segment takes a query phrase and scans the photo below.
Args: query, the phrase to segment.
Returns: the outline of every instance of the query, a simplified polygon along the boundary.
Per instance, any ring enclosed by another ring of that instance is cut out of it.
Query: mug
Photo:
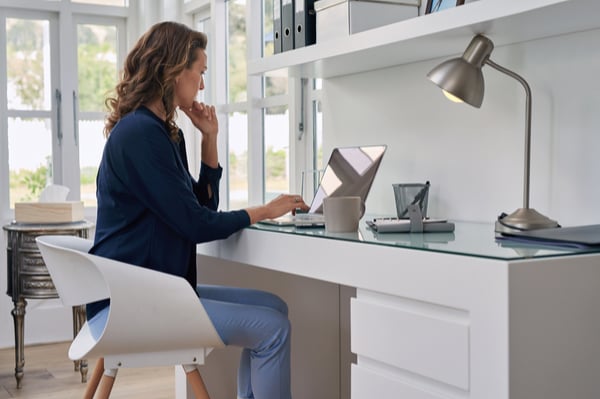
[[[354,232],[358,230],[360,220],[364,214],[365,210],[365,205],[360,196],[340,196],[338,197],[326,197],[323,201],[323,210],[325,222],[325,228],[327,232],[339,233]]]

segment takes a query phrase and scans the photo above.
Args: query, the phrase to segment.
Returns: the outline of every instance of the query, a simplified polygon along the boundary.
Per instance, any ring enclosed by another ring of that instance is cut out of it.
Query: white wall
[[[325,80],[323,97],[325,154],[332,146],[387,143],[389,147],[367,203],[367,212],[395,214],[392,183],[432,181],[428,214],[458,220],[493,222],[500,212],[511,212],[522,205],[522,191],[525,97],[523,88],[517,81],[488,67],[484,68],[486,92],[482,107],[478,109],[446,100],[437,87],[424,76],[443,58],[388,69]],[[531,190],[531,206],[565,225],[600,223],[600,187],[596,183],[600,178],[600,54],[600,30],[596,30],[494,49],[491,59],[521,75],[530,83],[533,95]]]

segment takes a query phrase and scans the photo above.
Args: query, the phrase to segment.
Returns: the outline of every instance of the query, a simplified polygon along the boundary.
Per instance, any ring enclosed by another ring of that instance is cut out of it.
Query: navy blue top
[[[90,253],[183,277],[196,287],[196,258],[195,244],[225,238],[250,224],[249,214],[243,210],[225,212],[217,211],[219,199],[219,183],[222,173],[222,167],[215,169],[202,163],[198,182],[189,174],[183,134],[179,130],[180,140],[178,144],[173,141],[165,123],[144,106],[121,118],[112,130],[106,143],[97,177],[97,198],[98,206],[95,239]],[[106,300],[88,305],[88,319],[109,304]],[[212,195],[207,194],[209,185]]]

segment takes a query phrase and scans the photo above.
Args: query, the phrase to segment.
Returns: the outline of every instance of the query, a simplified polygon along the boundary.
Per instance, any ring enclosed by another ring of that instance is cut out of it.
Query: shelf
[[[252,75],[284,75],[294,77],[328,78],[369,71],[462,53],[473,36],[478,33],[486,34],[495,43],[496,47],[554,36],[600,28],[600,0],[481,0],[458,7],[414,18],[310,46],[274,55],[250,62],[247,71]]]

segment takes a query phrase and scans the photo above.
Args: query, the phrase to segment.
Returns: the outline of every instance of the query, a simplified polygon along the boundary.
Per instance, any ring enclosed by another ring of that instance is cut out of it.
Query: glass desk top
[[[248,228],[252,229],[285,234],[319,237],[330,239],[362,242],[368,244],[401,247],[419,250],[504,260],[514,260],[562,256],[595,253],[600,253],[600,247],[578,248],[572,248],[516,243],[496,240],[493,223],[455,222],[455,231],[451,233],[378,233],[369,228],[364,219],[360,221],[359,231],[351,233],[327,233],[324,228],[310,227],[277,226],[257,223]]]

